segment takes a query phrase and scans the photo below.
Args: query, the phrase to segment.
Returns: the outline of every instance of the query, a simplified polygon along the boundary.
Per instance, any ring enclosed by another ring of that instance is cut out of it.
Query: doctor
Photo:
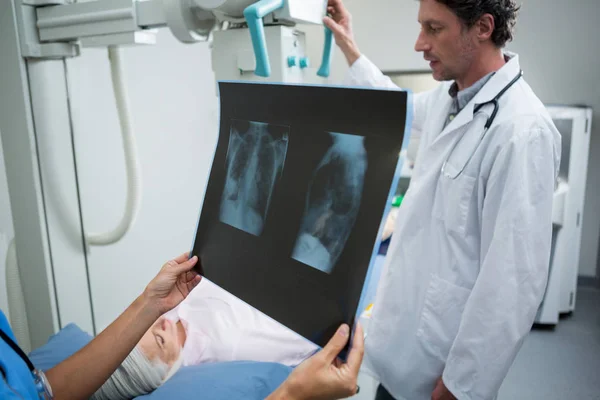
[[[435,90],[414,96],[412,135],[421,137],[412,181],[401,208],[379,288],[366,342],[366,359],[380,378],[379,399],[494,399],[533,322],[544,293],[547,278],[551,244],[551,217],[553,194],[560,158],[561,138],[544,106],[522,76],[518,56],[501,50],[510,38],[518,9],[513,0],[421,0],[418,18],[421,28],[415,47],[430,64],[435,79],[443,82]],[[329,17],[324,21],[332,31],[350,66],[348,84],[375,87],[395,87],[359,50],[353,38],[351,16],[340,0],[329,0]],[[387,45],[393,52],[394,42]]]

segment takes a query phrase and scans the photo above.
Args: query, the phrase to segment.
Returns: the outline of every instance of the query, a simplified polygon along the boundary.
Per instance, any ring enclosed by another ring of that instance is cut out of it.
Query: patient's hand
[[[195,256],[189,260],[189,253],[185,253],[166,263],[162,268],[154,279],[149,283],[144,292],[144,294],[155,308],[157,313],[156,318],[174,308],[181,303],[198,284],[202,278],[192,269],[196,264],[199,259]]]
[[[345,324],[340,327],[335,335],[321,351],[297,367],[283,384],[267,400],[328,400],[345,398],[355,395],[358,389],[357,379],[364,352],[364,341],[362,328],[359,323],[356,329],[352,346],[347,363],[343,363],[336,357],[347,343],[349,336],[349,328]]]

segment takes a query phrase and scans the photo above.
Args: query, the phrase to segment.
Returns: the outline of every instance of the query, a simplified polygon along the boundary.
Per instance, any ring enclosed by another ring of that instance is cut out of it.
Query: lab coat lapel
[[[475,96],[470,103],[471,103],[473,109],[476,105],[488,102],[495,98],[515,77],[519,73],[520,69],[518,56],[512,53],[506,52],[504,53],[510,58],[508,62],[494,74],[486,84]]]
[[[436,140],[437,141],[456,132],[461,128],[473,120],[473,111],[474,107],[472,102],[469,102],[456,116],[442,131]],[[445,115],[441,117],[442,121],[445,121],[448,116],[447,112]]]
[[[444,125],[449,113],[452,103],[452,98],[448,95],[444,95],[443,98],[438,100],[434,108],[431,110],[433,115],[429,122],[431,124],[429,128],[433,135],[432,134],[433,139],[431,144],[434,144],[448,129],[450,125],[449,125],[444,128]]]

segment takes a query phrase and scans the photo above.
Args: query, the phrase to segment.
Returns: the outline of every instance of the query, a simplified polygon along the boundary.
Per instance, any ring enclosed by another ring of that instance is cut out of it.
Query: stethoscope
[[[36,369],[33,364],[29,358],[11,338],[4,332],[0,328],[0,336],[26,364],[31,373],[33,377],[37,392],[40,399],[49,400],[54,399],[51,387],[43,371]]]
[[[492,114],[488,117],[481,136],[477,145],[479,146],[493,122],[496,116],[499,107],[498,105],[498,101],[506,91],[516,83],[523,75],[523,71],[521,69],[518,74],[491,100],[477,105],[474,110],[476,114],[483,107],[489,104],[493,104],[494,108]],[[447,177],[455,180],[462,173],[472,158],[476,151],[477,147],[472,151],[467,161],[457,173],[451,174],[445,170],[449,159],[457,146],[462,141],[464,134],[453,146],[448,155],[441,168],[441,173]]]

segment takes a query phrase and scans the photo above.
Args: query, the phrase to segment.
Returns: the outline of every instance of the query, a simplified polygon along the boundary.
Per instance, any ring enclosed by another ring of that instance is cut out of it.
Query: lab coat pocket
[[[476,178],[462,173],[454,178],[441,174],[436,187],[433,209],[433,216],[438,219],[442,220],[447,231],[453,231],[462,235],[466,233],[467,220],[474,193]],[[448,164],[448,169],[452,167]]]
[[[417,334],[426,353],[439,360],[445,362],[459,329],[462,315],[471,291],[447,281],[434,274],[431,279],[426,295]]]

